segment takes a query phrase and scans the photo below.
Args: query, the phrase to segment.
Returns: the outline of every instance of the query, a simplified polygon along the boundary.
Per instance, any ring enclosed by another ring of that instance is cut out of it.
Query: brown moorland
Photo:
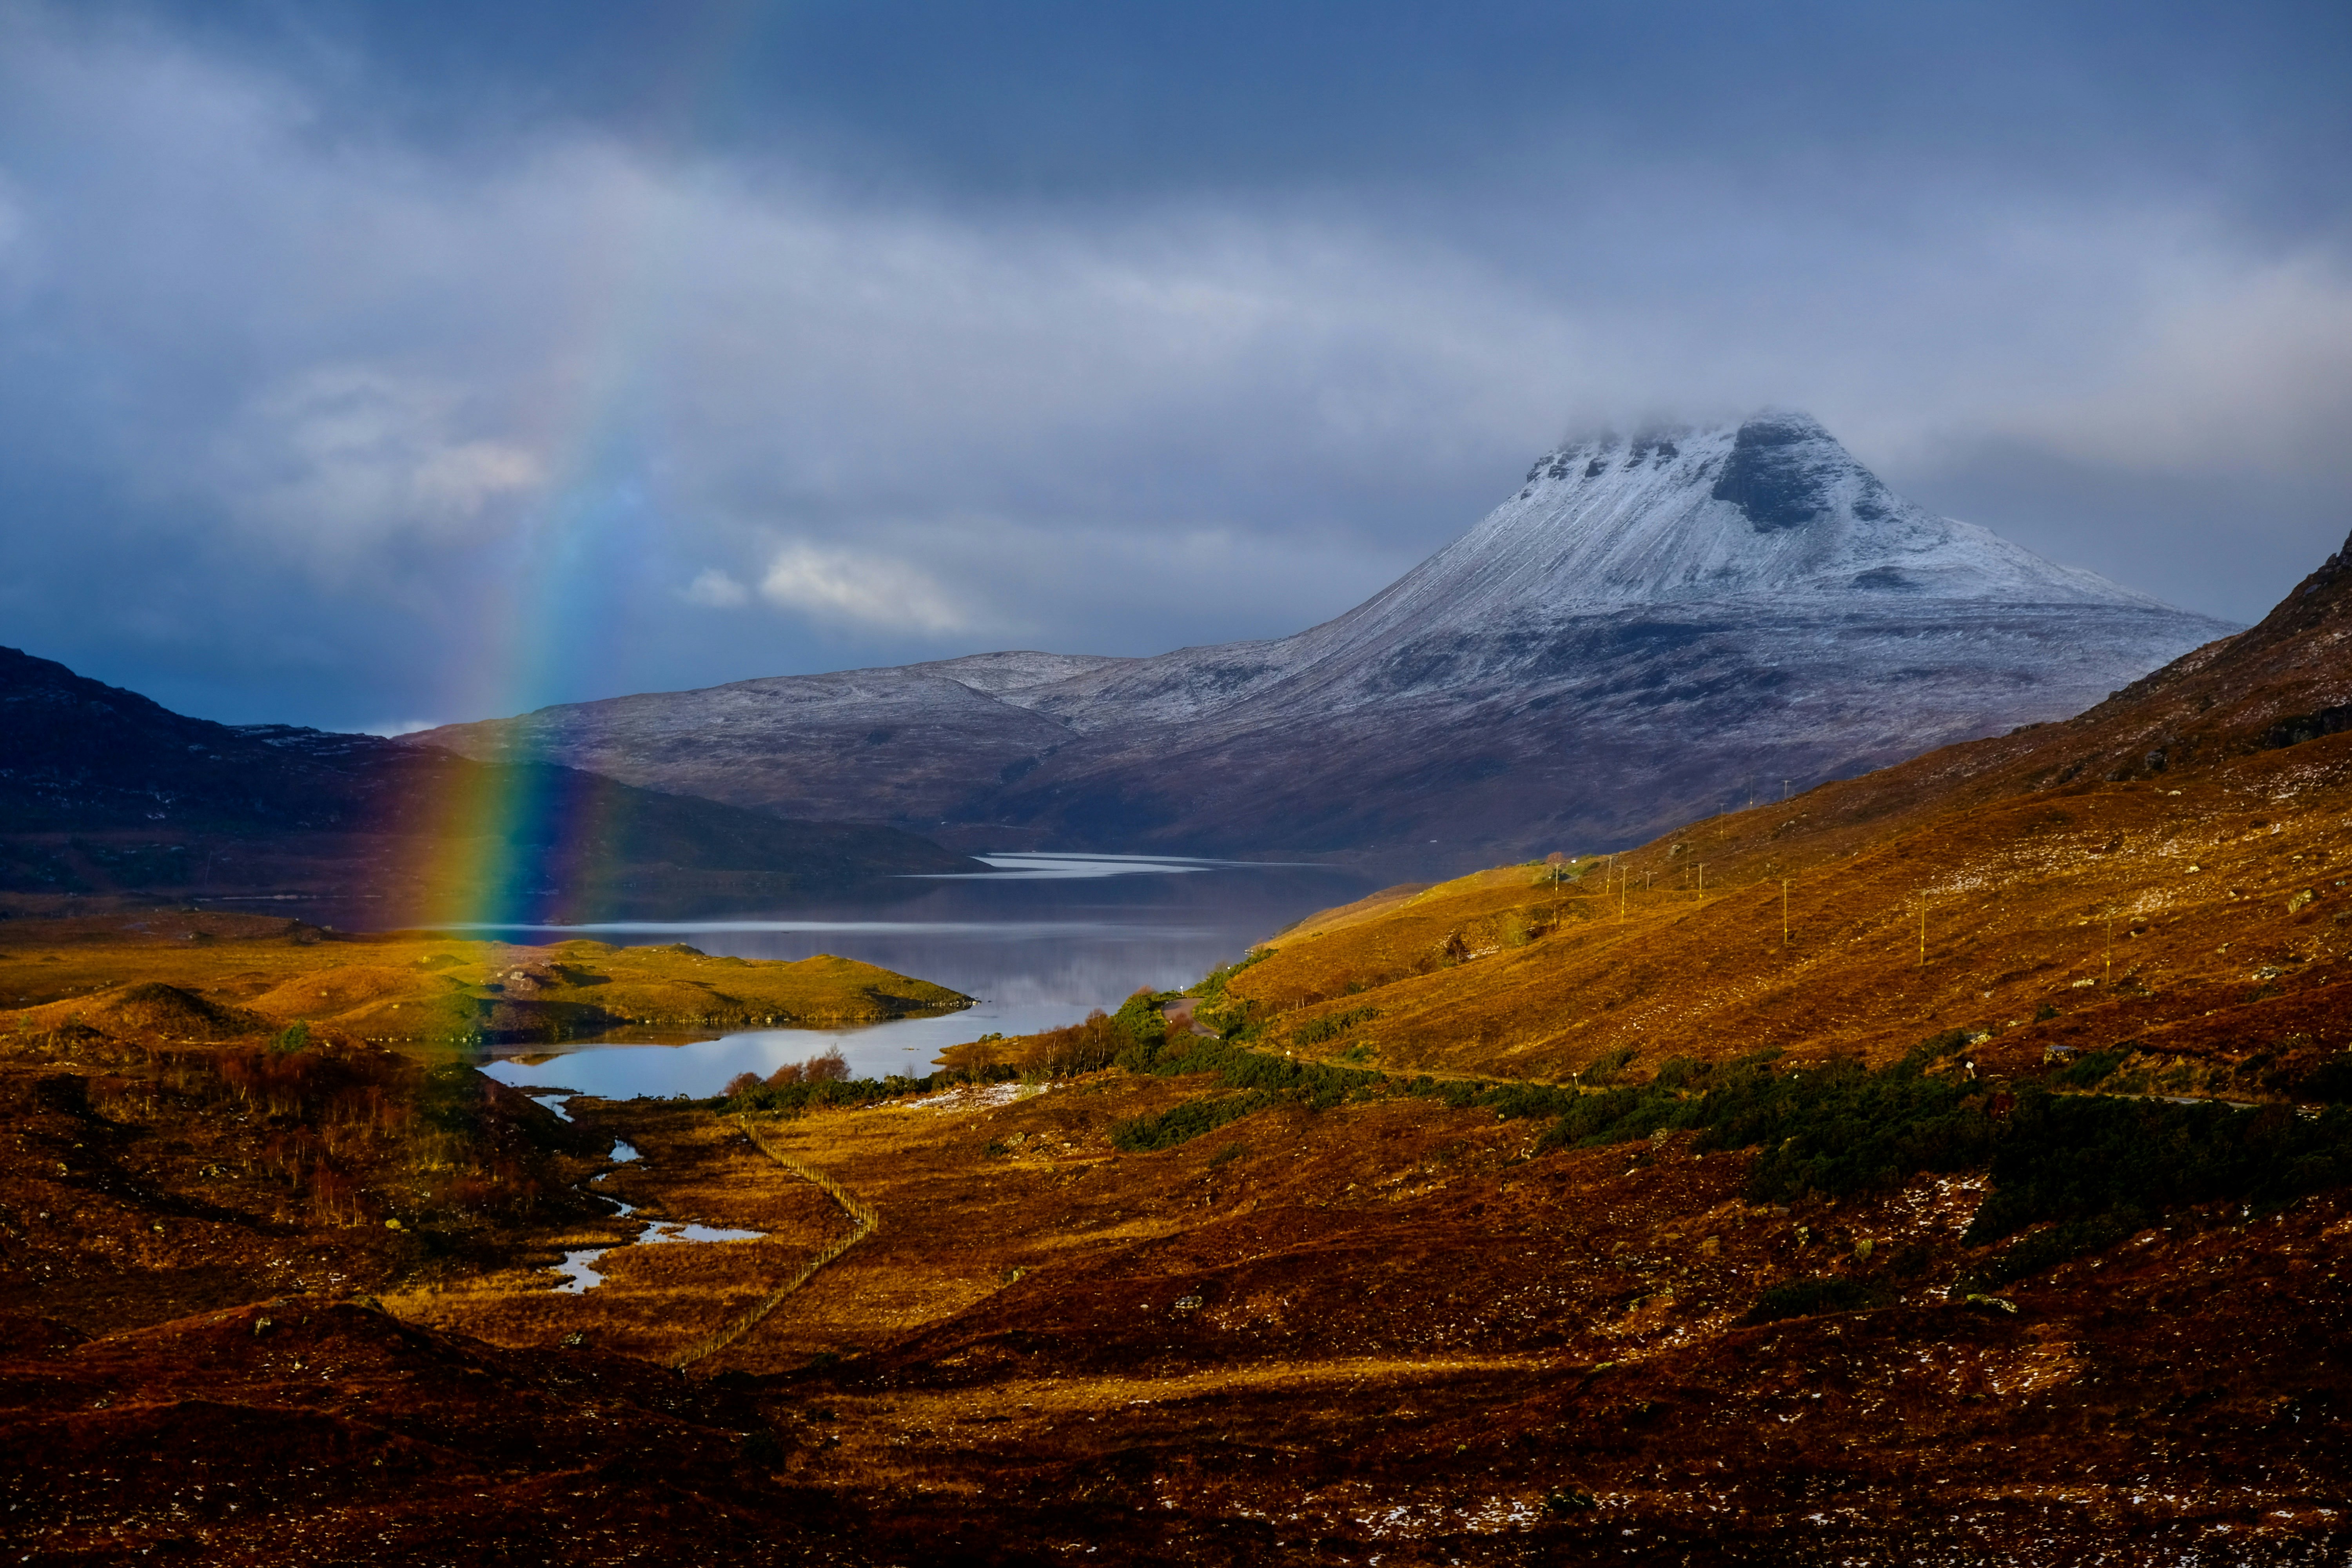
[[[2265,622],[2083,715],[1690,827],[1607,865],[1503,868],[1305,921],[1198,999],[1228,1038],[1155,1041],[1124,1012],[1119,1068],[855,1100],[807,1086],[720,1105],[573,1103],[576,1133],[526,1120],[543,1207],[434,1273],[379,1271],[394,1317],[312,1296],[143,1317],[32,1284],[4,1340],[12,1529],[60,1562],[171,1546],[226,1562],[480,1555],[502,1539],[538,1561],[614,1561],[630,1545],[732,1561],[2319,1563],[2346,1554],[2347,1267],[2352,1261],[2343,913],[2352,739],[2330,715],[2352,704],[2352,573],[2339,555]],[[194,1187],[113,1152],[190,1131],[107,1086],[67,1020],[5,1066],[28,1117],[0,1213],[71,1200],[135,1238]],[[535,1264],[619,1232],[557,1202],[581,1184],[684,1217],[768,1232],[761,1241],[609,1252],[604,1287],[558,1297]],[[685,1377],[655,1370],[850,1233],[844,1205],[783,1163],[824,1173],[877,1224]],[[125,1246],[108,1263],[131,1296],[154,1267]],[[615,1173],[595,1151],[614,1136],[647,1155]],[[997,1056],[1069,1051],[1066,1039],[999,1043]],[[496,1117],[476,1114],[465,1149],[493,1150]],[[334,1230],[316,1211],[294,1227],[308,1247]],[[202,1455],[165,1476],[151,1455]]]

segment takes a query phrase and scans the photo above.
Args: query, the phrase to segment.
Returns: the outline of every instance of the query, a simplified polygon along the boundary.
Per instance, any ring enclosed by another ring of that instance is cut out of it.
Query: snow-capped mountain
[[[1193,648],[1138,659],[1009,653],[570,706],[416,738],[481,757],[536,754],[639,783],[803,816],[876,816],[962,845],[1366,852],[1439,865],[1534,848],[1603,847],[1779,786],[1879,765],[1948,742],[2071,713],[2230,627],[2042,558],[1979,527],[1931,515],[1894,494],[1809,416],[1771,412],[1732,426],[1580,441],[1538,459],[1520,489],[1463,537],[1349,614],[1286,638]]]

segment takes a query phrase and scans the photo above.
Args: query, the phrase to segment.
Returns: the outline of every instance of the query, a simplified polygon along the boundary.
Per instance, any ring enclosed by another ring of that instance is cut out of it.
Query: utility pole
[[[1704,902],[1704,863],[1698,863],[1696,867],[1696,890],[1698,901]]]
[[[1789,796],[1789,787],[1790,781],[1784,777],[1783,784],[1783,790],[1782,800],[1784,804]]]

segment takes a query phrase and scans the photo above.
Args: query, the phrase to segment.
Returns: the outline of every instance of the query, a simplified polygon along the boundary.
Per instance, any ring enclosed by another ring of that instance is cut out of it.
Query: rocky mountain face
[[[2231,628],[2034,555],[1982,529],[1932,515],[1895,496],[1809,416],[1782,412],[1728,426],[1581,440],[1538,459],[1519,490],[1469,532],[1361,606],[1297,636],[1125,659],[1012,653],[572,705],[414,738],[478,758],[554,760],[643,784],[796,816],[879,817],[960,846],[1363,855],[1402,869],[1438,869],[1554,847],[1606,848],[1747,800],[1881,766],[1939,745],[2066,715]]]
[[[978,869],[974,863],[901,830],[868,824],[793,821],[699,797],[654,792],[552,763],[489,763],[381,739],[275,725],[227,726],[175,713],[142,696],[79,676],[63,665],[0,647],[0,891],[55,895],[129,892],[236,898],[291,892],[420,901],[433,891],[424,884],[451,836],[485,831],[462,808],[488,797],[525,803],[494,828],[507,843],[499,854],[533,899],[593,893],[605,901],[629,891],[684,899],[835,889],[875,877]]]

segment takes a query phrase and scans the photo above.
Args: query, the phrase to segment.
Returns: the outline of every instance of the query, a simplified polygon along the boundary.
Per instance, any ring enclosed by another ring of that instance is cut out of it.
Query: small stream
[[[562,1262],[552,1269],[562,1277],[552,1289],[556,1293],[582,1294],[604,1283],[606,1276],[594,1266],[604,1256],[626,1247],[667,1243],[702,1244],[751,1241],[763,1238],[769,1232],[719,1227],[690,1221],[648,1220],[632,1240],[612,1247],[565,1250]],[[613,1205],[619,1218],[628,1219],[637,1212],[637,1206],[593,1190],[593,1184],[614,1173],[608,1170],[589,1180],[588,1194]],[[558,1091],[529,1097],[567,1122],[572,1121],[564,1105],[572,1091]],[[607,1157],[617,1165],[641,1161],[641,1152],[625,1140],[616,1139]]]
[[[1111,1009],[1138,986],[1173,990],[1233,959],[1304,914],[1361,896],[1373,885],[1360,874],[1328,867],[1162,857],[1030,853],[983,856],[991,873],[911,879],[924,889],[856,906],[782,910],[750,917],[467,928],[526,943],[588,937],[618,943],[690,942],[707,952],[764,960],[798,960],[822,952],[841,954],[951,986],[979,999],[969,1010],[853,1027],[749,1029],[676,1046],[584,1041],[527,1048],[484,1065],[488,1076],[531,1089],[530,1098],[567,1121],[570,1097],[714,1096],[739,1072],[768,1076],[781,1064],[838,1049],[857,1076],[924,1075],[940,1050],[990,1032],[1020,1035],[1075,1022],[1094,1007]],[[712,1244],[759,1239],[762,1233],[677,1221],[646,1221],[629,1245]],[[579,1295],[604,1281],[596,1263],[615,1247],[566,1251],[556,1290]],[[637,1159],[638,1152],[619,1142],[610,1157],[618,1164]],[[635,1208],[606,1196],[625,1220]]]

